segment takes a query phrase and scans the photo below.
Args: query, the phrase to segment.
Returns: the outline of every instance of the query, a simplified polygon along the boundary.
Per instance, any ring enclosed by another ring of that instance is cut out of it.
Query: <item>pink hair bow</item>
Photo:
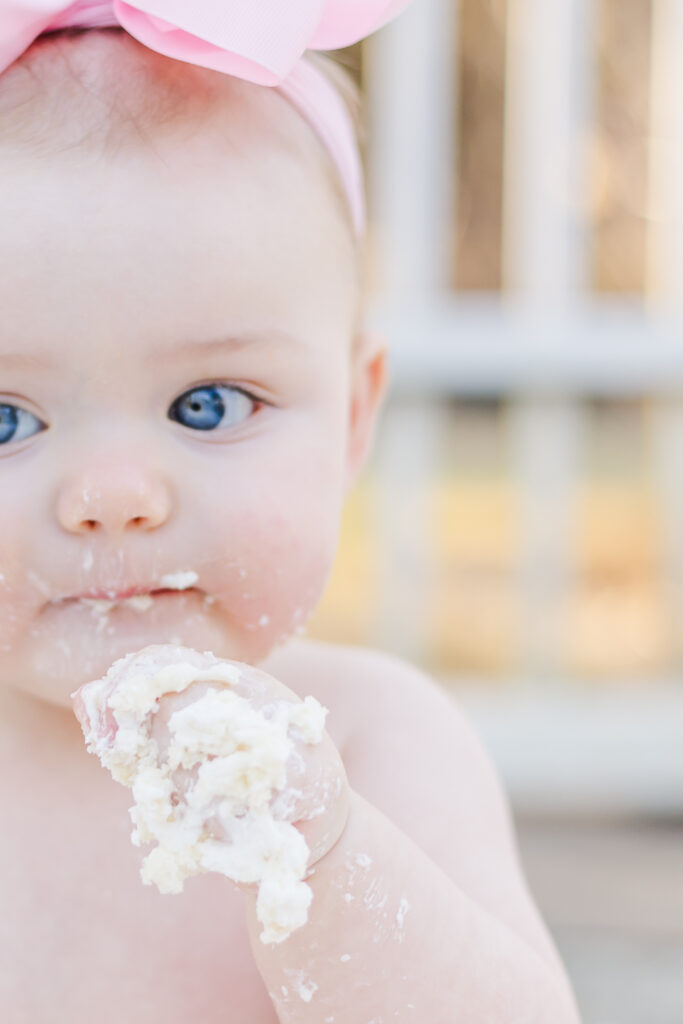
[[[387,22],[409,4],[410,0],[140,0],[134,5],[117,0],[81,0],[66,4],[57,0],[0,0],[0,73],[18,58],[39,35],[52,30],[70,27],[101,27],[119,25],[143,44],[163,55],[279,89],[295,104],[322,137],[338,167],[352,209],[356,230],[361,232],[364,219],[360,162],[351,126],[341,100],[325,78],[311,64],[300,60],[306,49],[329,50],[353,44]]]

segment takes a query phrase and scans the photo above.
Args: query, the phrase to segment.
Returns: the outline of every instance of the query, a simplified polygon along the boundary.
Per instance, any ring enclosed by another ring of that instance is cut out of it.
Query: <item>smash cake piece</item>
[[[95,753],[117,781],[133,790],[134,804],[130,809],[133,844],[156,843],[143,862],[141,873],[144,884],[155,884],[161,893],[181,893],[185,878],[208,871],[218,872],[238,883],[258,883],[257,916],[263,927],[260,937],[263,943],[279,943],[306,922],[313,893],[304,880],[310,850],[303,836],[286,817],[288,807],[287,764],[295,753],[295,740],[314,745],[322,740],[327,711],[311,695],[300,702],[254,700],[240,694],[255,692],[253,668],[173,644],[151,645],[115,661],[104,677],[86,684],[73,695],[89,753]],[[166,739],[161,745],[153,722],[163,696],[182,693],[194,683],[204,683],[201,696],[172,712],[166,724]]]

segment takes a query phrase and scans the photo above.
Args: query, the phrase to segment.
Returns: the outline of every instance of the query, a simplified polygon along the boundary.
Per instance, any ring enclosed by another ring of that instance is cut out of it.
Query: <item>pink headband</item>
[[[119,26],[142,43],[163,55],[278,89],[310,123],[328,149],[336,165],[349,203],[357,235],[362,235],[365,224],[362,169],[353,127],[344,103],[328,79],[311,64],[301,59],[305,49],[331,50],[353,44],[397,15],[411,0],[197,0],[138,0],[135,6],[118,0],[78,0],[69,4],[55,0],[0,0],[0,73],[11,64],[42,34],[55,29]]]

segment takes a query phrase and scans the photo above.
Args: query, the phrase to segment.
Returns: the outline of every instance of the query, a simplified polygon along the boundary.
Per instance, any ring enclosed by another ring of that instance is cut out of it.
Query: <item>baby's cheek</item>
[[[4,597],[0,590],[0,658],[4,654],[8,654],[12,649],[17,633],[17,616],[12,606]],[[3,585],[0,580],[0,587]]]
[[[325,586],[334,557],[335,536],[319,527],[302,530],[284,519],[269,517],[266,521],[252,522],[241,531],[242,542],[235,547],[235,533],[224,538],[225,552],[235,553],[235,562],[218,585],[222,609],[244,632],[252,648],[269,649],[283,637],[291,634],[303,625],[314,609]]]
[[[29,622],[37,603],[36,590],[35,585],[27,585],[27,568],[22,566],[16,554],[0,548],[0,655],[11,650],[15,642]]]

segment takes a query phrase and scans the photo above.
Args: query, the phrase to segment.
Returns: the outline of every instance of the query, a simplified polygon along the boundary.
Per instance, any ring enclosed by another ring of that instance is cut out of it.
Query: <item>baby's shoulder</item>
[[[390,734],[411,735],[418,746],[422,737],[433,739],[437,721],[443,723],[452,741],[454,733],[466,732],[471,737],[472,729],[451,695],[421,670],[393,655],[372,649],[333,644],[298,638],[276,652],[263,667],[302,697],[311,693],[330,710],[328,725],[332,728],[336,722],[342,741],[337,745],[351,753],[369,740],[376,749],[378,728],[387,739]]]
[[[272,653],[262,667],[273,674],[279,673],[279,678],[298,692],[302,690],[304,680],[322,691],[339,692],[343,696],[354,696],[356,690],[370,692],[373,697],[377,696],[393,683],[396,687],[424,686],[438,690],[438,686],[416,668],[394,656],[374,649],[329,643],[308,638],[295,638]]]

